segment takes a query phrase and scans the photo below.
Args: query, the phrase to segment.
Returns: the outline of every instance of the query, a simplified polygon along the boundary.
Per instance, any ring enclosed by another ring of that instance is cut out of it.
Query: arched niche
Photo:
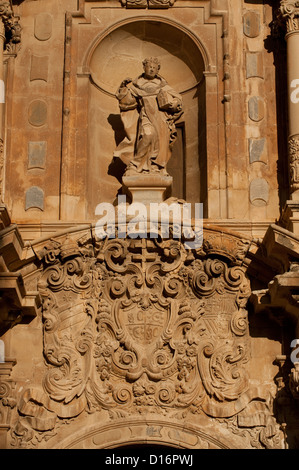
[[[205,105],[205,83],[204,72],[208,67],[209,60],[203,47],[199,40],[176,24],[163,20],[141,18],[118,24],[101,37],[96,39],[87,56],[86,65],[90,73],[89,92],[88,127],[89,154],[87,199],[89,203],[89,216],[93,216],[97,203],[104,201],[113,202],[121,185],[121,178],[124,168],[119,159],[113,160],[113,152],[118,142],[124,137],[118,103],[115,94],[122,80],[127,77],[135,78],[143,72],[142,61],[149,56],[157,56],[161,62],[160,73],[174,89],[182,94],[184,105],[184,114],[177,123],[178,137],[171,160],[168,164],[168,172],[174,177],[174,186],[172,196],[182,198],[190,202],[204,202],[206,190],[206,128]]]

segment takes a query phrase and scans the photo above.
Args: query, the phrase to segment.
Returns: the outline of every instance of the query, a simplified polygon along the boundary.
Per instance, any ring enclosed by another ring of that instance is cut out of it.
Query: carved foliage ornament
[[[172,6],[175,2],[175,0],[120,0],[122,5],[128,8],[168,8]]]
[[[53,240],[39,254],[44,270],[39,282],[39,290],[43,300],[44,355],[47,367],[42,386],[26,390],[18,406],[20,418],[13,432],[13,445],[23,446],[34,445],[32,434],[50,436],[64,420],[73,418],[84,412],[93,413],[106,409],[111,417],[155,413],[172,416],[187,412],[229,417],[244,409],[253,396],[248,398],[249,388],[246,364],[248,360],[248,327],[246,305],[250,290],[242,263],[249,243],[231,238],[229,258],[219,255],[221,234],[205,241],[202,249],[196,253],[186,252],[182,243],[178,240],[122,239],[104,240],[97,245],[87,238],[77,241],[67,238],[63,243]]]

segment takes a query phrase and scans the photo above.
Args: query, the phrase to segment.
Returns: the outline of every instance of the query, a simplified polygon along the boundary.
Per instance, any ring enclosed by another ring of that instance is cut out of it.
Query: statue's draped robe
[[[126,86],[119,89],[116,95],[119,101],[122,120],[126,134],[126,136],[114,152],[114,156],[121,158],[125,164],[134,166],[138,172],[147,171],[151,171],[153,164],[157,165],[157,168],[164,168],[171,155],[171,147],[176,137],[176,130],[174,122],[182,113],[182,99],[179,93],[175,92],[162,77],[158,76],[151,80],[147,79],[142,75]],[[158,105],[157,96],[161,90],[167,92],[173,101],[173,109],[169,111],[164,111],[160,110]]]

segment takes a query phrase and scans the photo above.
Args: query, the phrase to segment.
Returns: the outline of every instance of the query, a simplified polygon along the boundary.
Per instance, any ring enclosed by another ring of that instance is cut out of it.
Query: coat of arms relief
[[[225,421],[232,427],[247,405],[252,407],[256,398],[264,413],[269,414],[267,401],[250,387],[247,369],[250,353],[246,304],[250,293],[250,286],[242,263],[248,249],[248,242],[218,233],[211,233],[204,240],[202,248],[195,251],[186,250],[181,241],[173,239],[108,239],[98,242],[91,238],[52,240],[38,253],[42,269],[38,285],[42,297],[43,349],[46,366],[44,377],[40,386],[26,389],[18,405],[19,419],[12,431],[12,446],[38,446],[39,442],[56,434],[61,426],[85,413],[107,412],[109,419],[156,414],[171,418],[181,418],[189,414],[201,414]],[[273,447],[276,431],[267,436],[265,446]]]

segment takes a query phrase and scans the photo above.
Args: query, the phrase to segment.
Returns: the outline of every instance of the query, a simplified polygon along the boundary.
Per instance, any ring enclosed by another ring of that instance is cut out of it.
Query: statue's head
[[[160,69],[160,64],[159,60],[155,57],[148,57],[150,58],[146,58],[143,62],[144,72],[144,76],[148,79],[152,79],[156,77]]]

